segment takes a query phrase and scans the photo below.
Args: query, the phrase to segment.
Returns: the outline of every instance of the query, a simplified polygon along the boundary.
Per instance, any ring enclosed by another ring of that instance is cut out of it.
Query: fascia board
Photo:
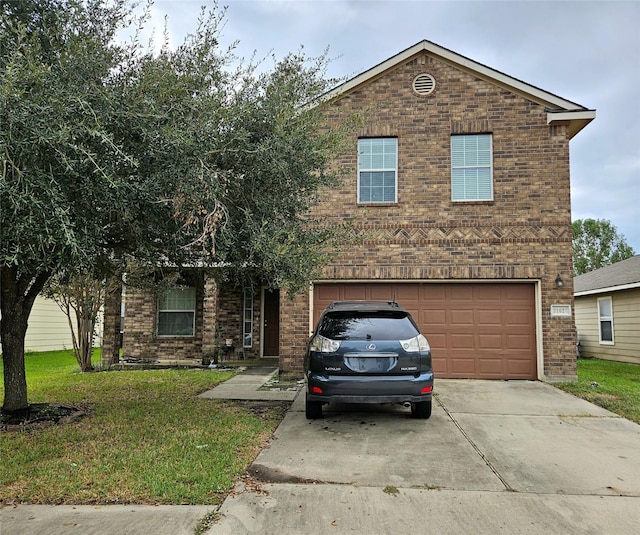
[[[574,293],[574,297],[577,297],[593,295],[606,293],[610,293],[625,290],[640,288],[640,282],[602,288],[601,288]]]

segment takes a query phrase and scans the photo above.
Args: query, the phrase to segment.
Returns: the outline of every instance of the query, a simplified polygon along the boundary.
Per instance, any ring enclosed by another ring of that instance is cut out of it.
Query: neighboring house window
[[[614,344],[613,314],[612,303],[612,299],[610,296],[605,298],[599,298],[597,302],[598,304],[599,328],[599,339],[601,344],[612,345]]]
[[[253,319],[253,292],[249,289],[245,289],[243,303],[244,301],[243,310],[243,347],[248,348],[252,347]]]
[[[194,336],[194,331],[195,312],[196,302],[196,292],[194,287],[171,288],[158,299],[158,319],[157,334],[160,336]]]
[[[452,192],[452,201],[484,201],[493,200],[492,159],[492,134],[477,134],[475,135],[456,135],[451,137]]]
[[[397,203],[397,138],[365,138],[358,140],[358,203]]]

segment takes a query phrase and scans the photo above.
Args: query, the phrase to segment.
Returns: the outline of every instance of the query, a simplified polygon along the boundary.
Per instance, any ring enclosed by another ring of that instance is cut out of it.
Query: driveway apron
[[[266,534],[365,533],[370,534],[447,533],[635,534],[640,526],[640,426],[541,382],[437,380],[433,414],[429,420],[412,419],[408,408],[395,405],[380,407],[344,405],[325,406],[323,420],[305,420],[303,391],[297,398],[268,446],[259,454],[249,470],[250,476],[222,504],[219,521],[207,532],[211,534],[261,533]]]

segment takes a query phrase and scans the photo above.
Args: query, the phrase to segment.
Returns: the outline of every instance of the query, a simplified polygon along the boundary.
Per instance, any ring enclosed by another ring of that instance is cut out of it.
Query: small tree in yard
[[[616,227],[610,222],[606,220],[585,219],[572,222],[573,234],[573,253],[574,275],[580,275],[624,260],[633,256],[635,251],[629,246],[622,235],[618,234]]]
[[[54,299],[67,318],[72,338],[74,355],[82,372],[92,371],[94,368],[92,363],[93,343],[96,332],[97,321],[107,293],[107,283],[105,279],[100,279],[89,273],[75,275],[67,279],[60,275],[56,275],[49,280],[43,293],[48,297]]]
[[[18,411],[28,408],[24,358],[24,338],[33,302],[53,275],[87,273],[87,266],[99,266],[99,280],[119,272],[129,259],[150,267],[162,262],[177,266],[192,264],[229,266],[223,276],[242,278],[260,273],[264,282],[292,289],[303,287],[311,278],[335,232],[304,217],[322,188],[334,186],[338,178],[328,165],[344,138],[342,130],[321,130],[323,105],[304,107],[336,82],[324,79],[326,56],[310,62],[303,53],[289,55],[258,77],[252,65],[234,64],[233,50],[220,50],[219,31],[225,11],[201,12],[196,31],[174,51],[165,45],[158,55],[138,42],[139,30],[126,44],[115,39],[123,28],[141,29],[146,18],[136,19],[128,0],[0,0],[0,331],[5,385],[3,411]]]

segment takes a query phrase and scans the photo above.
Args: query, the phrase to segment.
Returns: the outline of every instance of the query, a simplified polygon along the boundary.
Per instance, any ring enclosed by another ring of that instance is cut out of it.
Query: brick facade
[[[201,360],[230,359],[239,355],[234,350],[242,348],[243,322],[243,289],[224,286],[220,288],[213,278],[202,279],[197,276],[190,284],[196,285],[196,304],[194,336],[169,337],[157,335],[157,295],[153,290],[127,289],[123,345],[123,358],[180,360],[185,359]],[[252,347],[244,349],[244,358],[259,358],[261,305],[260,294],[255,292],[253,302],[253,318],[254,330]],[[224,352],[227,338],[233,341],[234,352]]]
[[[550,119],[549,109],[581,111],[581,107],[520,82],[508,85],[505,75],[450,59],[453,53],[436,54],[428,47],[416,47],[416,53],[391,63],[389,67],[353,79],[362,81],[335,96],[326,114],[327,130],[355,113],[364,117],[364,123],[347,151],[336,159],[335,165],[347,172],[343,185],[323,193],[322,201],[311,214],[329,225],[351,220],[359,239],[343,248],[323,270],[321,281],[493,282],[528,281],[535,283],[539,351],[542,355],[541,378],[548,380],[576,378],[576,338],[573,318],[550,317],[551,304],[571,304],[573,309],[569,140],[590,118],[577,125],[571,118]],[[196,358],[216,350],[223,338],[242,339],[242,289],[217,288],[208,281],[199,291],[196,336],[191,339],[159,339],[153,336],[156,312],[153,295],[128,295],[125,331],[125,354],[145,355],[152,350],[163,356],[170,354]],[[492,134],[493,174],[493,200],[480,202],[451,202],[451,136],[455,134],[486,134]],[[359,137],[396,137],[398,141],[397,203],[357,204],[357,141]],[[280,372],[301,376],[303,355],[310,330],[310,293],[304,292],[289,300],[282,294],[280,304]],[[261,292],[255,291],[253,345],[248,357],[260,357]],[[430,95],[419,95],[412,88],[413,79],[426,72],[435,79],[435,89]],[[554,281],[559,274],[565,284],[559,288]]]
[[[407,62],[337,99],[328,118],[329,127],[351,114],[368,108],[366,123],[353,141],[352,150],[338,159],[338,164],[351,171],[341,187],[327,192],[312,214],[330,224],[352,219],[362,240],[344,249],[323,271],[323,281],[490,281],[528,280],[539,282],[544,376],[549,379],[575,376],[575,331],[572,319],[549,318],[551,303],[573,303],[568,126],[548,126],[546,107],[422,52]],[[451,197],[450,136],[458,134],[492,133],[494,201],[453,203]],[[357,137],[393,136],[398,138],[398,203],[382,205],[357,204]],[[300,374],[310,315],[309,296],[303,293],[291,303],[283,303],[281,369]],[[426,97],[414,93],[411,82],[417,75],[427,72],[436,80],[436,90]],[[559,290],[554,281],[559,273],[565,285]]]

